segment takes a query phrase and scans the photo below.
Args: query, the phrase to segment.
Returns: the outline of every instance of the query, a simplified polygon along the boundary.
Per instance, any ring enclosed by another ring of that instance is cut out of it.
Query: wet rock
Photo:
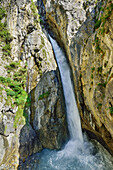
[[[50,28],[53,32],[52,35],[54,36],[66,53],[72,72],[73,81],[75,85],[75,91],[77,99],[79,110],[81,114],[82,123],[82,127],[94,135],[96,139],[104,140],[104,145],[113,155],[113,124],[112,111],[113,107],[112,100],[112,84],[111,86],[113,75],[112,77],[113,68],[112,70],[113,60],[113,50],[112,46],[113,42],[112,39],[113,35],[112,20],[113,15],[112,10],[112,2],[110,1],[102,3],[100,2],[96,3],[96,1],[71,1],[53,1],[49,0],[47,1],[43,1],[45,8],[46,14],[46,18]],[[102,22],[98,28],[99,29],[95,28],[95,17],[97,22],[101,17],[102,20],[105,19],[105,23]],[[106,18],[107,9],[111,10],[107,19]]]

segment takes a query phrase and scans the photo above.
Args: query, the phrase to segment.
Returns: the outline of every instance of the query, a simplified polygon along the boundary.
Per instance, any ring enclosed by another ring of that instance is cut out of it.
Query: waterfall
[[[80,118],[76,102],[74,92],[73,85],[71,79],[70,72],[70,68],[65,55],[61,48],[60,48],[55,40],[49,35],[50,41],[52,45],[55,55],[56,59],[59,69],[61,77],[61,78],[63,89],[65,100],[67,116],[68,126],[69,131],[71,140],[75,141],[76,140],[80,141],[82,142],[83,140],[81,126]]]
[[[70,134],[71,139],[67,143],[62,150],[58,151],[56,150],[52,150],[44,149],[41,153],[37,153],[27,158],[27,162],[23,163],[22,168],[20,166],[19,170],[23,169],[44,170],[109,170],[113,169],[112,157],[108,154],[106,150],[98,143],[96,141],[95,145],[94,145],[88,141],[86,136],[84,134],[84,143],[83,140],[80,119],[79,114],[76,103],[73,86],[70,76],[70,68],[66,59],[65,55],[54,39],[49,36],[55,55],[59,69],[63,88],[66,106],[68,125],[68,127]]]

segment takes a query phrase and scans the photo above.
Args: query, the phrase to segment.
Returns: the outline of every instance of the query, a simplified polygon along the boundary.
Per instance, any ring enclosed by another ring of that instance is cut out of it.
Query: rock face
[[[41,20],[37,10],[36,6],[33,1],[27,0],[23,1],[15,0],[17,1],[10,0],[0,2],[0,23],[1,27],[0,34],[0,42],[1,40],[0,49],[0,142],[1,146],[0,153],[0,169],[17,169],[19,162],[19,157],[23,160],[28,156],[39,151],[44,147],[51,148],[55,148],[59,149],[64,141],[67,139],[67,131],[66,126],[65,113],[62,108],[60,102],[64,100],[58,96],[59,94],[62,96],[59,88],[59,84],[55,72],[49,73],[45,76],[49,82],[44,79],[43,78],[42,83],[44,80],[46,88],[41,86],[44,89],[38,92],[39,85],[35,90],[36,85],[46,72],[56,69],[56,63],[54,59],[54,56],[51,45],[48,40],[45,34],[44,34],[40,25]],[[30,94],[36,92],[38,96],[33,99],[34,103],[33,101],[30,105],[28,92],[34,91]],[[41,102],[46,110],[41,110],[41,111],[40,115],[38,109],[42,109]],[[44,99],[38,100],[39,95],[43,95],[44,92]],[[37,123],[43,126],[39,129],[36,128]],[[25,112],[25,103],[27,103],[28,112]],[[32,107],[30,112],[29,105],[33,106]],[[35,105],[39,105],[36,110]],[[39,118],[38,119],[37,114],[39,114]],[[48,126],[50,131],[47,130]],[[33,120],[33,115],[35,116]]]
[[[46,15],[46,19],[49,25],[50,29],[52,28],[53,34],[56,39],[66,52],[72,71],[73,80],[75,85],[75,91],[77,99],[79,110],[81,114],[82,124],[83,129],[87,131],[90,135],[92,137],[97,139],[108,149],[111,154],[113,154],[113,116],[112,118],[113,110],[113,99],[112,101],[113,93],[112,95],[113,88],[112,84],[113,72],[112,65],[113,67],[113,43],[112,39],[113,29],[112,25],[113,11],[113,5],[112,1],[108,0],[107,2],[101,1],[97,3],[96,1],[84,1],[86,0],[78,1],[52,0],[43,1],[45,7]]]
[[[3,0],[0,4],[0,60],[0,142],[1,146],[0,153],[0,169],[17,169],[19,162],[19,157],[22,162],[30,155],[34,153],[39,152],[44,148],[55,149],[59,149],[63,143],[67,140],[68,133],[65,115],[65,107],[62,92],[61,84],[58,78],[56,71],[50,71],[56,69],[56,65],[51,45],[46,36],[47,33],[45,27],[51,35],[56,38],[56,39],[66,54],[72,71],[72,77],[75,88],[75,93],[79,110],[81,115],[82,123],[82,128],[87,131],[90,136],[99,140],[113,155],[113,99],[113,67],[112,69],[113,61],[113,19],[113,5],[111,1],[100,1],[80,0],[82,1],[74,0],[42,0],[38,0],[38,10],[33,0]]]
[[[26,113],[30,113],[27,111],[30,109],[32,111],[29,115],[29,123],[22,128],[20,135],[20,158],[22,159],[27,157],[27,156],[40,151],[44,148],[55,149],[60,149],[63,143],[67,140],[68,136],[66,121],[65,112],[62,100],[61,92],[60,92],[58,80],[55,71],[51,71],[51,72],[46,73],[39,82],[37,86],[31,92],[30,96],[31,100],[31,104],[29,108],[26,108]],[[38,139],[33,139],[36,138]]]

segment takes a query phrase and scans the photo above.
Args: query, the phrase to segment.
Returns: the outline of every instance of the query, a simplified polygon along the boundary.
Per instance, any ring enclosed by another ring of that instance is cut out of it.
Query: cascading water
[[[60,72],[61,78],[62,83],[63,87],[64,94],[66,106],[67,116],[68,123],[68,127],[70,134],[71,140],[79,140],[79,142],[82,142],[83,140],[81,126],[79,114],[74,94],[73,86],[71,80],[70,73],[70,69],[66,59],[65,55],[61,49],[58,45],[56,41],[50,36],[49,36],[51,43],[52,44],[56,59]]]
[[[46,150],[48,149],[43,150],[39,155],[39,153],[35,154],[27,159],[27,161],[18,169],[41,170],[112,170],[113,168],[113,161],[111,156],[98,142],[94,142],[94,144],[93,144],[87,140],[86,136],[84,134],[84,142],[83,140],[80,121],[78,110],[76,104],[75,98],[73,90],[73,87],[70,76],[70,70],[64,54],[54,39],[50,37],[51,42],[53,47],[57,62],[60,71],[63,88],[65,99],[67,114],[69,133],[70,131],[70,141],[65,145],[64,149],[60,151],[52,150]]]

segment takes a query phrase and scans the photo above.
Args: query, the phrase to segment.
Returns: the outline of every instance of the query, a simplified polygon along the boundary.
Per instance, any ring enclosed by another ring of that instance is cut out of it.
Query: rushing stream
[[[112,158],[108,152],[97,142],[93,141],[93,143],[89,142],[85,134],[84,133],[84,138],[82,134],[80,119],[79,114],[77,107],[72,84],[70,74],[70,69],[66,59],[65,55],[61,49],[53,38],[49,37],[54,51],[57,63],[59,68],[64,94],[66,106],[67,115],[68,127],[70,135],[70,141],[59,151],[53,150],[49,150],[45,149],[40,153],[35,154],[27,159],[27,160],[19,169],[40,170],[111,170],[113,169],[113,165]]]

